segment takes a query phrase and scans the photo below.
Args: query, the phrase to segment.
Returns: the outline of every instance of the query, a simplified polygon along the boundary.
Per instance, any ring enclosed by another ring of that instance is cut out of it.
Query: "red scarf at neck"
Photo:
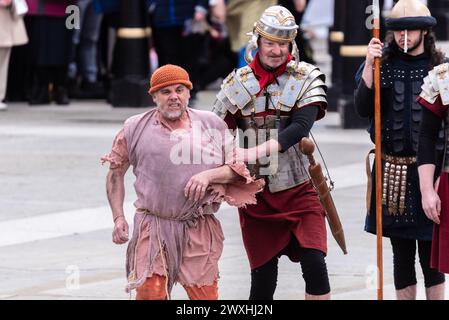
[[[259,60],[259,53],[257,52],[253,60],[249,65],[253,71],[259,81],[260,89],[256,96],[258,96],[264,89],[266,87],[274,82],[277,77],[284,73],[286,69],[286,65],[293,59],[293,55],[289,54],[287,60],[280,66],[275,70],[271,72],[264,69]]]

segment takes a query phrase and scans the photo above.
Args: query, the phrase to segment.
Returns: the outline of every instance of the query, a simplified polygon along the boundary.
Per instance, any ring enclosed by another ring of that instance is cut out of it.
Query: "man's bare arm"
[[[124,165],[126,166],[110,169],[107,175],[106,184],[107,195],[108,199],[112,212],[114,223],[118,217],[123,216],[124,218],[124,210],[123,208],[125,192],[124,179],[125,174],[129,167],[129,164]]]
[[[129,164],[124,165],[126,166],[110,169],[107,176],[106,183],[107,195],[108,199],[112,212],[114,223],[114,229],[112,235],[112,239],[114,243],[118,244],[122,244],[127,242],[129,238],[129,228],[125,218],[123,205],[124,203],[125,190],[124,183],[124,177],[126,172],[129,167]]]
[[[212,169],[205,171],[209,176],[210,181],[208,182],[211,183],[218,183],[225,184],[235,182],[239,180],[240,176],[233,170],[227,165],[223,165],[223,166]]]
[[[241,177],[233,170],[227,165],[224,165],[219,167],[201,172],[193,176],[188,182],[185,188],[185,196],[190,199],[197,201],[205,196],[207,188],[210,184],[217,183],[223,184],[230,183],[238,181]]]

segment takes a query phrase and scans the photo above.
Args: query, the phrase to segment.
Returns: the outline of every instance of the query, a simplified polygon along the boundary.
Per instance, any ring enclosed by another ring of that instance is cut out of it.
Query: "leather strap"
[[[368,152],[368,153],[365,160],[366,164],[367,185],[366,198],[366,205],[368,216],[370,213],[371,203],[372,183],[371,171],[370,156],[371,154],[375,154],[375,149],[373,149]]]

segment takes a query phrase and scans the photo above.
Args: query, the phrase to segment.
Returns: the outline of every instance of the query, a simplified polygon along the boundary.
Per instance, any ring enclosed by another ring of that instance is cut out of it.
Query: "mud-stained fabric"
[[[223,234],[219,221],[212,215],[219,210],[220,202],[225,201],[239,208],[256,202],[255,194],[263,189],[264,181],[252,179],[244,164],[234,161],[234,138],[227,130],[226,124],[213,113],[188,108],[187,113],[191,122],[190,130],[171,130],[161,117],[157,109],[132,117],[126,121],[124,127],[115,138],[111,152],[101,159],[111,163],[111,168],[130,164],[136,177],[134,185],[137,196],[135,203],[136,211],[133,234],[127,250],[127,269],[128,283],[127,290],[132,290],[142,285],[148,277],[154,274],[168,276],[168,287],[169,293],[176,282],[189,286],[203,286],[213,284],[218,278],[218,260],[221,255],[223,243]],[[184,194],[184,188],[192,176],[206,170],[216,168],[226,164],[242,178],[233,184],[214,184],[209,187],[204,198],[197,201],[187,199]]]

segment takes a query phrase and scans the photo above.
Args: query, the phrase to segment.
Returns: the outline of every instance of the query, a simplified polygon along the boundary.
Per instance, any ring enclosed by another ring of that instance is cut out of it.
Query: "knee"
[[[306,285],[306,293],[312,295],[322,295],[326,294],[330,292],[330,287],[328,273],[326,263],[324,257],[324,253],[318,250],[312,249],[304,249],[301,255],[301,262],[300,260],[304,280]]]
[[[185,289],[187,293],[190,300],[218,300],[218,284],[216,280],[212,285],[199,287],[195,286],[185,287]]]
[[[395,288],[396,290],[400,290],[410,286],[418,284],[417,283],[416,274],[414,264],[409,263],[405,263],[399,264],[395,263],[394,266],[394,282]]]
[[[424,283],[426,288],[428,288],[441,284],[445,282],[445,275],[437,270],[429,268],[425,269],[423,267]]]
[[[392,246],[393,256],[393,261],[395,269],[410,273],[410,272],[414,272],[415,261],[416,249],[416,240],[411,239],[389,238]]]
[[[393,253],[394,275],[394,284],[396,290],[401,290],[407,287],[414,285],[417,283],[415,267],[415,257],[413,252],[408,253],[407,251],[400,253],[396,251]]]
[[[413,252],[410,253],[404,252],[401,253],[395,252],[393,254],[393,259],[394,267],[399,269],[400,270],[408,272],[414,271],[415,265],[415,253]]]
[[[136,289],[137,293],[136,300],[164,300],[167,298],[166,289],[166,277],[154,274],[154,275],[146,279],[146,281],[141,286]]]
[[[251,283],[250,300],[273,300],[274,293],[276,289],[278,269],[277,268],[278,260],[277,256],[263,266],[251,270]]]
[[[431,241],[418,241],[419,249],[419,260],[423,274],[425,287],[428,288],[441,284],[445,282],[445,275],[437,270],[430,267],[431,253]]]

